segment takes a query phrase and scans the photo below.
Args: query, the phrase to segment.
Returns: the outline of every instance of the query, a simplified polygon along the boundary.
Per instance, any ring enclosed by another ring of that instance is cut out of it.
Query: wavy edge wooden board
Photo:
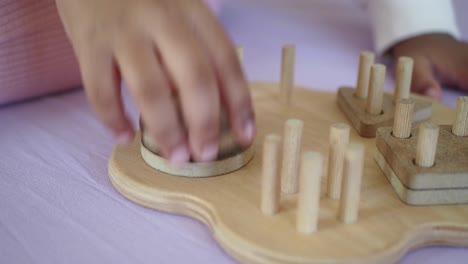
[[[267,216],[260,212],[260,197],[262,142],[266,134],[273,133],[282,134],[284,122],[290,118],[305,120],[302,150],[317,150],[326,157],[330,124],[338,122],[346,122],[346,118],[336,106],[336,94],[308,90],[296,87],[290,105],[281,103],[278,84],[262,82],[252,83],[252,94],[257,117],[257,139],[254,145],[256,150],[253,159],[240,170],[222,176],[205,178],[188,178],[169,175],[153,170],[142,160],[139,135],[132,144],[125,146],[117,145],[111,155],[108,168],[111,181],[117,190],[130,200],[147,207],[167,212],[185,215],[205,223],[212,231],[215,238],[229,255],[244,263],[394,263],[410,250],[429,245],[445,245],[468,246],[468,205],[432,206],[411,207],[401,201],[374,160],[375,139],[362,138],[351,129],[350,141],[363,143],[366,147],[364,171],[362,183],[359,219],[356,223],[346,225],[337,220],[338,202],[325,197],[326,180],[322,175],[318,231],[309,235],[300,234],[296,230],[296,195],[282,195],[279,214]],[[452,119],[455,111],[435,102],[432,120],[437,123]],[[328,175],[325,168],[323,175]]]

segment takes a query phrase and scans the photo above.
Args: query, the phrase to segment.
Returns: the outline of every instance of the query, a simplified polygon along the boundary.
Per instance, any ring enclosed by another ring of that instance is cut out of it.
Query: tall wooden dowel
[[[282,52],[281,78],[280,85],[280,96],[282,101],[287,104],[291,103],[293,92],[294,87],[295,55],[296,51],[295,50],[295,46],[291,45],[287,45],[283,47]]]
[[[301,161],[300,172],[300,183],[301,187],[298,198],[297,219],[297,231],[301,233],[308,234],[317,230],[319,214],[320,190],[320,181],[322,173],[322,169],[323,159],[320,153],[316,152],[308,152],[303,154]]]
[[[303,126],[303,121],[296,119],[291,119],[286,121],[284,132],[283,143],[283,156],[281,172],[281,190],[286,194],[293,194],[297,193],[298,189],[297,178],[300,152],[301,146]]]
[[[350,129],[349,125],[342,123],[335,123],[330,128],[329,145],[330,143],[328,162],[328,175],[327,194],[329,198],[334,199],[339,199],[341,190],[342,177],[344,158],[345,153],[349,140]]]
[[[281,140],[280,136],[274,134],[270,134],[265,137],[263,148],[262,178],[261,195],[261,210],[263,214],[268,215],[272,215],[276,214],[279,210],[280,198],[280,178],[279,171],[281,144]]]
[[[410,99],[399,99],[396,106],[395,113],[393,128],[392,135],[398,138],[408,138],[411,136],[411,132],[413,119],[414,101]]]
[[[419,127],[418,139],[417,142],[416,157],[415,162],[417,166],[424,167],[430,167],[434,166],[435,158],[437,149],[437,145],[439,133],[439,128],[438,126],[428,122],[422,123]]]
[[[396,72],[395,88],[393,102],[397,103],[399,99],[408,99],[410,96],[410,91],[412,79],[413,69],[413,59],[409,57],[400,57],[398,60]]]
[[[371,67],[374,63],[374,53],[367,51],[360,53],[359,65],[359,69],[356,89],[355,94],[358,98],[362,98],[363,99],[367,98],[368,94],[368,90],[370,78]]]
[[[453,125],[452,129],[452,133],[458,136],[465,137],[463,136],[468,136],[468,96],[462,96],[457,99],[456,116]]]
[[[238,59],[241,65],[242,63],[243,65],[244,57],[244,51],[243,47],[239,46],[237,46],[236,49]]]
[[[346,151],[345,158],[344,174],[341,197],[340,201],[338,218],[344,223],[349,224],[356,222],[358,220],[360,193],[362,178],[364,163],[364,145],[356,143],[350,143]]]
[[[373,115],[379,115],[382,113],[383,101],[384,83],[385,79],[386,67],[381,64],[376,64],[371,67],[371,73],[369,85],[369,94],[367,100],[366,108],[366,112]]]

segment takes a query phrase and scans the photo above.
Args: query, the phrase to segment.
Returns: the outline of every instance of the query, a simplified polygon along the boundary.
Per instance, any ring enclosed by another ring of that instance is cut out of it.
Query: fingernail
[[[426,89],[424,93],[425,95],[433,98],[437,98],[437,90],[434,88],[430,88]]]
[[[248,118],[244,125],[244,136],[247,141],[252,142],[254,135],[254,124],[252,118]]]
[[[133,139],[131,135],[132,134],[128,132],[124,132],[119,135],[118,135],[117,139],[118,143],[125,145],[129,144],[130,142],[131,144],[132,139]]]
[[[188,148],[186,144],[181,144],[181,145],[175,148],[172,152],[170,156],[169,160],[174,163],[185,163],[189,161],[190,159],[190,153]]]
[[[203,149],[201,155],[201,161],[212,161],[216,159],[218,154],[218,144],[207,144]]]

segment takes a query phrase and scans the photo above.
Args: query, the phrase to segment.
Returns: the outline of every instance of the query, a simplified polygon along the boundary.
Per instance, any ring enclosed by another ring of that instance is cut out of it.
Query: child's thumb
[[[442,90],[441,92],[441,87],[434,74],[431,63],[426,57],[414,57],[414,67],[411,88],[412,91],[439,100],[441,96]]]

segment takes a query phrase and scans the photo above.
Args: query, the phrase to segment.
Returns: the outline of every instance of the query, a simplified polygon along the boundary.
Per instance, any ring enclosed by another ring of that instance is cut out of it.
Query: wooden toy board
[[[282,195],[279,214],[267,216],[260,211],[262,145],[265,134],[276,133],[282,135],[285,121],[290,118],[297,118],[305,121],[302,145],[302,150],[313,150],[321,152],[326,160],[330,125],[337,122],[347,122],[346,118],[336,106],[336,94],[295,88],[291,105],[287,106],[280,101],[278,84],[259,82],[251,85],[257,120],[257,133],[254,157],[244,168],[222,176],[203,178],[190,178],[167,175],[151,168],[141,159],[139,135],[129,146],[115,146],[109,162],[109,175],[114,186],[127,198],[141,205],[159,210],[188,216],[200,220],[211,229],[215,238],[226,251],[241,262],[252,263],[394,263],[410,250],[427,245],[451,245],[468,246],[468,205],[430,206],[409,206],[401,201],[374,160],[375,139],[361,138],[351,129],[350,141],[363,143],[366,147],[364,171],[362,183],[359,219],[356,223],[346,225],[337,220],[338,201],[331,200],[325,196],[326,178],[326,168],[323,172],[318,231],[309,235],[300,234],[296,230],[296,195]],[[434,102],[432,120],[437,124],[451,123],[455,110]]]

